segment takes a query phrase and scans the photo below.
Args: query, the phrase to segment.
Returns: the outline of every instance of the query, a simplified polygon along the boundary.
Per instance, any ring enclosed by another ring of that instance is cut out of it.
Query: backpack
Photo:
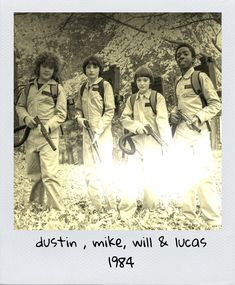
[[[156,90],[152,90],[150,96],[149,100],[150,106],[152,110],[155,115],[157,114],[156,105],[157,107],[157,96],[158,92]],[[133,94],[132,94],[130,98],[130,101],[132,109],[133,111],[135,102],[136,101],[137,93]]]
[[[104,114],[105,110],[104,95],[104,81],[106,80],[102,79],[98,84],[95,85],[99,85],[98,86],[97,90],[94,91],[98,91],[98,92],[100,95],[102,99],[103,105],[102,115]],[[80,90],[80,94],[82,98],[87,82],[84,82],[81,87]]]
[[[203,72],[196,70],[192,73],[190,80],[191,80],[191,84],[193,91],[194,89],[195,94],[199,96],[202,104],[202,107],[208,106],[208,104],[204,95],[202,91],[202,88],[200,78],[200,73],[204,73]],[[206,124],[209,131],[211,131],[211,129],[210,125],[208,121],[206,121]],[[180,80],[176,81],[175,88],[176,90],[177,85],[179,81]]]

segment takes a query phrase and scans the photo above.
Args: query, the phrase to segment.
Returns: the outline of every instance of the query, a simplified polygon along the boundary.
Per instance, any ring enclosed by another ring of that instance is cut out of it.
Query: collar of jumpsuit
[[[193,73],[194,71],[194,67],[192,67],[183,75],[181,75],[181,78],[185,79],[189,79]]]
[[[47,83],[41,84],[39,85],[42,87],[38,88],[39,84],[38,86],[38,78],[35,78],[34,80],[34,84],[40,91],[43,87],[43,89],[48,85],[54,85],[59,84],[53,79],[51,79],[46,82]]]
[[[95,85],[97,85],[102,79],[102,77],[99,77],[95,80],[96,81],[91,84],[89,84],[89,80],[87,83],[85,87],[85,88],[89,89]]]
[[[140,94],[139,90],[137,93],[136,100],[146,97],[144,98],[149,99],[151,94],[151,89],[148,90],[148,91],[143,94]]]

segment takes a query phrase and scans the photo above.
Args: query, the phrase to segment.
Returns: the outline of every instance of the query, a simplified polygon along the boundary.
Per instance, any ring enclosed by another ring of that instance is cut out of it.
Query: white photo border
[[[15,0],[8,1],[0,0],[0,27],[1,47],[0,51],[1,81],[1,90],[0,95],[1,101],[0,124],[1,131],[0,148],[1,165],[0,172],[0,284],[163,284],[235,284],[234,251],[235,229],[234,213],[235,191],[235,161],[235,115],[235,98],[234,94],[235,86],[235,40],[233,27],[235,26],[235,0],[216,1],[212,0],[195,0],[187,1],[183,0],[157,1],[150,0],[140,1],[81,0],[37,1],[24,0],[19,1]],[[69,231],[14,231],[13,226],[13,133],[13,87],[14,77],[13,62],[14,36],[13,32],[15,12],[222,12],[223,73],[222,77],[223,111],[222,121],[223,131],[222,137],[223,153],[222,175],[223,179],[222,191],[223,195],[223,229],[218,231]],[[129,248],[123,253],[114,249],[107,248],[100,250],[89,249],[85,251],[71,248],[36,248],[35,245],[41,236],[48,238],[63,236],[82,244],[87,243],[94,238],[101,239],[108,235],[125,240],[129,244],[132,239],[137,239],[143,236],[150,236],[154,238],[164,235],[167,240],[177,238],[205,238],[208,246],[204,248],[177,248],[171,247],[165,248],[139,249]],[[109,269],[107,262],[108,256],[117,255],[133,256],[135,264],[133,268]]]

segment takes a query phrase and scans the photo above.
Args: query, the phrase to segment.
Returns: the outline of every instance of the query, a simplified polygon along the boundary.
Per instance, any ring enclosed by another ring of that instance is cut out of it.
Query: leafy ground
[[[168,201],[168,203],[159,203],[156,211],[152,212],[142,208],[141,202],[139,200],[138,208],[134,217],[128,220],[123,220],[119,217],[118,212],[113,210],[107,211],[104,206],[103,211],[96,212],[89,200],[85,192],[85,182],[83,176],[83,167],[79,165],[60,164],[59,174],[58,177],[63,188],[64,202],[66,207],[66,211],[60,212],[53,210],[50,211],[45,208],[39,206],[28,202],[30,191],[30,183],[26,174],[26,169],[25,156],[21,151],[16,151],[14,159],[15,164],[14,181],[14,228],[17,230],[107,230],[212,230],[203,220],[200,216],[192,223],[187,220],[182,214],[181,209],[176,200]],[[216,165],[216,171],[214,177],[216,184],[216,191],[221,195],[221,152],[214,152],[214,157]],[[120,170],[122,164],[118,163],[115,167]],[[117,191],[118,189],[118,179],[117,182]]]

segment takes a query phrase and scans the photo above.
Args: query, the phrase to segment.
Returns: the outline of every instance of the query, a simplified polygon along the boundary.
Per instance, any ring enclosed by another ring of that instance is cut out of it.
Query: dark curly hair
[[[100,58],[94,55],[88,57],[84,60],[83,65],[83,73],[86,74],[86,68],[88,64],[92,64],[99,67],[99,76],[101,76],[103,71],[103,64]]]
[[[139,67],[136,71],[134,75],[134,81],[136,84],[137,78],[142,77],[148,77],[150,80],[150,84],[153,84],[154,78],[153,74],[150,68],[144,66],[140,66],[142,67]]]
[[[193,59],[194,58],[196,57],[196,53],[195,50],[190,44],[186,43],[182,43],[178,45],[175,52],[175,58],[176,60],[177,52],[181,47],[187,47],[190,51]]]
[[[59,82],[61,81],[60,78],[59,73],[60,63],[59,58],[52,53],[50,52],[44,52],[40,54],[39,54],[35,60],[34,65],[34,73],[36,77],[39,77],[40,69],[40,65],[42,65],[42,64],[47,66],[50,68],[54,68],[54,72],[52,77],[55,81]]]

